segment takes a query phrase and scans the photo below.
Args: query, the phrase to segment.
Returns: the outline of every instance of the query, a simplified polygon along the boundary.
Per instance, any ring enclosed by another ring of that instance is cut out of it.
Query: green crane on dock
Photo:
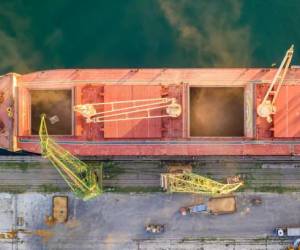
[[[41,151],[42,156],[50,161],[60,174],[67,183],[76,196],[84,200],[88,200],[97,196],[102,193],[102,176],[97,175],[89,166],[74,156],[69,152],[59,145],[51,138],[49,137],[46,124],[46,116],[44,113],[41,117],[41,121],[40,125],[39,132]]]

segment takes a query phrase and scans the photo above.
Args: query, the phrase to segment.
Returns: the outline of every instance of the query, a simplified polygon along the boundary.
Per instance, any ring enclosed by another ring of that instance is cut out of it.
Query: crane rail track
[[[251,157],[247,158],[243,157],[204,157],[196,161],[180,161],[184,163],[190,162],[193,166],[193,172],[218,180],[225,180],[227,176],[235,175],[239,174],[245,178],[248,188],[271,187],[280,187],[292,189],[296,191],[300,190],[300,158],[282,157]],[[56,187],[62,190],[68,189],[64,181],[48,161],[38,156],[0,156],[0,191],[39,191]],[[133,187],[137,186],[150,187],[159,187],[160,181],[160,174],[166,172],[166,166],[174,161],[141,159],[130,160],[125,160],[113,161],[119,169],[115,172],[108,169],[108,173],[104,169],[104,187]],[[86,161],[95,164],[96,160]],[[22,169],[21,164],[27,165]]]

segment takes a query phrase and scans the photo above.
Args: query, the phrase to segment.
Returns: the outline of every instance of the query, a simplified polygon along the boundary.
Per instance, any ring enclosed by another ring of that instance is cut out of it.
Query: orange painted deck
[[[300,118],[299,114],[300,90],[300,69],[290,69],[285,80],[278,99],[278,113],[274,116],[273,123],[269,124],[256,115],[256,109],[277,69],[241,68],[235,69],[113,69],[55,70],[36,72],[24,75],[14,75],[15,79],[10,75],[3,76],[0,80],[0,90],[4,91],[9,98],[14,101],[10,103],[14,111],[14,117],[9,118],[3,110],[8,104],[0,106],[1,118],[9,130],[8,135],[0,134],[0,146],[13,151],[17,148],[36,153],[40,153],[38,137],[31,134],[31,116],[30,111],[31,103],[30,90],[71,89],[73,94],[73,105],[95,102],[106,102],[166,97],[176,98],[182,107],[182,115],[177,118],[162,118],[147,120],[122,121],[98,124],[86,123],[83,117],[77,113],[73,113],[73,124],[72,135],[55,136],[57,142],[76,155],[95,156],[115,156],[119,155],[138,156],[190,156],[213,155],[300,155]],[[189,131],[189,87],[244,87],[244,137],[191,137]]]
[[[293,86],[288,86],[282,89],[277,101],[277,113],[274,118],[274,137],[289,138],[300,138],[300,86],[291,85]]]
[[[162,122],[160,117],[155,119],[142,119],[125,121],[105,122],[104,125],[104,138],[162,138]],[[132,85],[124,85],[120,86],[114,85],[108,85],[104,87],[104,103],[113,102],[117,100],[120,101],[139,100],[144,99],[161,98],[161,86],[154,86]],[[115,106],[118,108],[125,108],[129,105],[120,104]],[[161,111],[157,111],[155,112],[151,112],[155,115],[161,115]],[[140,115],[148,115],[145,111]],[[135,117],[134,114],[128,117]]]

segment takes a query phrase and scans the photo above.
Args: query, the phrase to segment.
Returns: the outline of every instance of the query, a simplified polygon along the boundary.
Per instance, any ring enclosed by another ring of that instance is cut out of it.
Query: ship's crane
[[[294,46],[292,45],[287,51],[283,60],[282,60],[281,64],[276,73],[262,101],[257,108],[257,113],[260,117],[265,118],[266,118],[267,122],[271,123],[272,121],[272,117],[276,112],[276,100],[278,96],[279,92],[284,80],[290,64],[291,62],[294,50]]]
[[[176,98],[155,98],[153,99],[130,100],[126,101],[105,102],[99,103],[92,103],[77,105],[74,106],[74,111],[78,112],[85,117],[87,123],[98,123],[118,121],[122,121],[144,119],[149,119],[165,117],[171,117],[175,118],[180,116],[181,112],[181,105],[177,103]],[[160,115],[152,113],[157,110],[165,110],[165,113]]]
[[[61,175],[75,194],[75,195],[84,200],[88,200],[101,194],[102,192],[102,188],[100,184],[102,176],[97,176],[95,172],[90,169],[88,165],[81,161],[59,145],[51,138],[49,137],[46,124],[45,115],[42,115],[41,120],[39,131],[41,150],[42,155],[49,160]]]
[[[243,181],[238,181],[234,183],[230,183],[224,184],[202,176],[189,172],[184,172],[182,173],[169,173],[161,174],[161,187],[168,192],[177,192],[192,193],[208,195],[223,195],[228,194],[233,192],[243,185]]]

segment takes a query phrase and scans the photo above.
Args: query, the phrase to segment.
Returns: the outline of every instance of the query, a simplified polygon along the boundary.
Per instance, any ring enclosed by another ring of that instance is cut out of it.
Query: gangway
[[[62,147],[56,143],[53,139],[49,137],[46,124],[46,116],[43,114],[41,117],[41,121],[39,131],[40,143],[42,156],[46,158],[50,161],[60,174],[77,197],[87,200],[96,197],[102,193],[102,187],[101,183],[102,179],[102,176],[97,176],[95,172],[91,170],[89,166],[74,156]]]

